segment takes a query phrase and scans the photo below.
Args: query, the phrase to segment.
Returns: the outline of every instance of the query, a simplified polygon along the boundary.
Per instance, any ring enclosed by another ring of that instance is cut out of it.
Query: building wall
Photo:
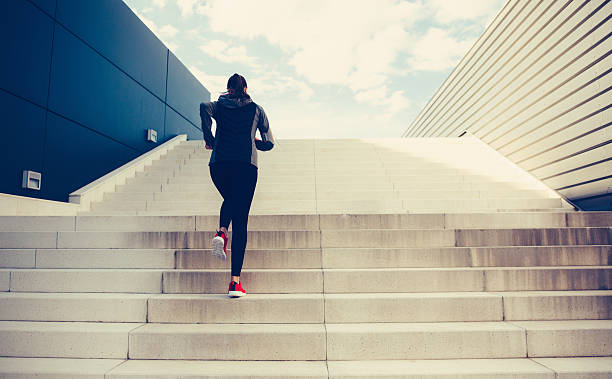
[[[612,89],[611,23],[612,5],[608,0],[541,0],[510,0],[405,132],[404,137],[458,136],[465,131],[470,132],[568,198],[588,209],[612,209],[612,108]]]
[[[0,159],[0,192],[67,202],[68,194],[178,134],[187,134],[190,139],[202,139],[198,103],[210,100],[210,94],[176,57],[156,37],[121,0],[2,0],[0,4],[0,37],[3,52],[0,61],[0,110],[2,117]],[[21,189],[22,169],[42,172],[42,187],[40,191]],[[155,129],[158,134],[158,144],[145,141],[146,129]]]

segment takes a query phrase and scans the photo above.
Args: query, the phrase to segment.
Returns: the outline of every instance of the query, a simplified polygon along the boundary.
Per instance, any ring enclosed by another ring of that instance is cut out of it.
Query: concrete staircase
[[[612,378],[612,212],[574,212],[557,196],[475,139],[440,139],[280,141],[276,151],[260,154],[260,177],[249,224],[249,242],[242,279],[249,295],[242,299],[227,299],[228,263],[211,258],[209,247],[216,225],[220,200],[208,176],[208,153],[199,141],[184,142],[88,211],[75,217],[0,217],[0,305],[0,378],[199,378],[240,377],[361,378],[370,377],[439,378]]]

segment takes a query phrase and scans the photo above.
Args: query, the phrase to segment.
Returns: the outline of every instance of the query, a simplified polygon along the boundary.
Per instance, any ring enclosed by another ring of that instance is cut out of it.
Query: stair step
[[[321,268],[321,263],[322,255],[320,249],[249,249],[245,255],[243,268],[248,269],[308,269]],[[214,256],[210,249],[202,250],[203,249],[176,250],[176,269],[227,269],[231,268],[231,251],[228,247],[227,255],[227,259],[221,260]]]
[[[92,359],[58,358],[22,358],[0,357],[0,377],[7,378],[32,379],[41,377],[58,379],[61,378],[82,378],[93,379],[108,378],[104,375],[127,360],[121,359]]]
[[[291,378],[328,379],[326,361],[212,361],[190,360],[150,360],[130,359],[109,372],[105,378],[112,379],[146,378],[151,379],[171,379],[194,378],[212,379],[217,378],[251,378],[255,379],[276,378]]]
[[[583,355],[596,356],[609,356],[612,352],[609,341],[612,336],[612,320],[573,321],[470,322],[450,323],[383,323],[327,324],[324,330],[323,324],[168,324],[53,322],[26,322],[0,321],[0,335],[5,342],[0,348],[2,356],[89,358],[95,357],[122,358],[127,354],[128,332],[130,359],[205,359],[268,360],[320,360],[325,358],[325,333],[327,333],[327,356],[329,360],[390,359],[504,358],[525,357],[528,351],[530,357],[554,357]],[[364,343],[371,347],[366,350],[362,347]],[[183,346],[179,351],[172,347]]]
[[[0,321],[0,356],[7,357],[34,357],[79,358],[95,358],[126,359],[128,354],[128,333],[144,325],[140,323],[102,323],[80,322],[40,322],[18,321]]]
[[[156,192],[161,190],[164,193],[176,193],[178,197],[182,192],[209,192],[213,193],[217,192],[216,188],[211,183],[207,184],[180,184],[170,183],[157,186],[158,183],[151,187],[144,185],[140,185],[136,184],[127,184],[118,188],[118,192],[128,192],[135,191]],[[350,188],[342,188],[343,191],[351,193],[355,192],[374,191],[399,191],[403,192],[419,190],[424,191],[434,190],[438,192],[444,183],[417,182],[411,183],[402,183],[395,186],[388,184],[373,184],[365,182],[357,186],[353,186]],[[542,189],[531,184],[518,184],[511,182],[478,182],[476,183],[454,183],[452,187],[454,190],[469,191],[525,191],[540,190]],[[256,191],[263,192],[290,192],[295,191],[299,192],[310,191],[325,192],[337,191],[339,186],[335,185],[320,186],[320,189],[314,186],[306,186],[298,184],[286,184],[281,187],[277,184],[269,185],[265,183],[258,183]]]
[[[533,267],[483,268],[409,268],[387,269],[325,269],[325,293],[411,292],[486,291],[492,292],[504,291],[587,290],[612,289],[612,266],[580,266],[578,267]]]
[[[374,378],[378,377],[391,378],[411,378],[446,379],[450,378],[465,379],[484,378],[507,379],[555,379],[555,373],[530,359],[520,358],[513,358],[509,359],[465,359],[421,360],[384,360],[374,361],[370,360],[356,361],[328,361],[329,378]]]
[[[575,227],[610,227],[612,224],[612,212],[608,211],[609,212],[573,212],[567,213],[567,220],[568,226]]]
[[[211,294],[181,295],[167,294],[150,297],[148,303],[148,322],[159,323],[285,323],[289,324],[308,323],[318,324],[324,321],[324,302],[322,294],[251,294],[238,300],[228,300],[227,294]]]
[[[225,294],[163,294],[97,293],[32,293],[14,292],[0,293],[0,320],[15,321],[63,321],[118,322],[203,323],[322,323],[324,316],[327,323],[379,322],[437,322],[524,320],[571,320],[612,319],[612,310],[607,305],[612,299],[612,291],[594,291],[548,291],[487,293],[471,292],[424,293],[307,294],[252,294],[240,300],[230,301]]]
[[[252,269],[246,269],[242,271],[241,282],[245,284],[247,293],[323,293],[323,271],[315,269],[295,269],[291,270],[273,269],[262,270]],[[163,275],[163,293],[199,293],[214,294],[227,293],[228,277],[228,270],[175,270],[173,271],[165,271]]]
[[[560,245],[587,245],[596,244],[605,245],[612,244],[612,228],[608,227],[594,227],[592,228],[551,228],[529,229],[487,229],[457,230],[456,239],[457,246],[508,246],[529,245],[533,246]]]
[[[151,296],[146,294],[108,293],[31,293],[9,292],[0,294],[0,320],[13,321],[75,321],[112,323],[113,322],[147,322],[147,299]]]
[[[527,349],[530,357],[563,357],[586,356],[612,356],[612,320],[575,320],[573,321],[514,321],[510,323],[525,330],[527,334]]]
[[[591,228],[549,228],[527,229],[504,229],[498,228],[490,229],[424,230],[321,230],[321,246],[325,248],[342,247],[431,247],[460,246],[468,247],[489,246],[547,246],[570,245],[606,245],[611,243],[612,228],[604,227],[595,227]]]
[[[90,231],[80,231],[76,232],[0,232],[0,249],[57,248],[190,248],[201,248],[209,246],[214,235],[212,231],[160,232],[130,232],[108,231],[104,232]],[[320,248],[320,233],[316,231],[249,231],[247,248]]]
[[[196,359],[219,360],[261,360],[270,361],[291,360],[325,360],[325,327],[321,324],[156,324],[148,323],[130,334],[129,359]],[[175,348],[180,345],[180,349]]]
[[[521,328],[504,322],[457,322],[453,323],[367,323],[345,324],[327,324],[327,356],[330,361],[338,360],[419,359],[488,358],[515,358],[526,357],[525,333]]]
[[[578,320],[601,319],[612,319],[612,291],[600,290],[598,291],[527,291],[494,293],[503,296],[504,312],[504,320]]]
[[[25,269],[16,269],[4,272],[10,273],[10,291],[15,292],[100,292],[149,293],[162,293],[162,276],[163,270],[145,269],[35,269],[31,270]]]
[[[472,292],[458,293],[385,293],[359,294],[325,294],[326,323],[383,322],[427,322],[476,321],[527,320],[558,320],[609,319],[612,311],[605,305],[612,298],[612,291],[541,291],[531,292],[477,293]]]
[[[59,249],[36,249],[36,268],[111,268],[126,269],[130,268],[139,269],[153,269],[160,268],[171,269],[175,267],[175,250],[171,249]]]
[[[485,229],[498,228],[544,228],[569,226],[574,227],[605,227],[612,224],[612,212],[574,213],[545,212],[541,213],[527,212],[511,212],[507,213],[489,212],[488,213],[386,214],[338,214],[314,215],[310,214],[282,215],[252,215],[249,219],[249,230],[318,230],[320,225],[322,229],[470,229],[481,228]],[[195,230],[210,231],[218,227],[218,215],[182,216],[92,216],[85,215],[76,217],[72,216],[0,216],[0,231],[30,231],[34,232],[55,231],[189,231]]]
[[[401,360],[353,361],[246,361],[147,360],[85,359],[55,358],[13,358],[1,357],[0,362],[0,374],[7,377],[32,378],[41,376],[50,377],[54,375],[71,375],[81,378],[101,376],[111,379],[142,378],[159,379],[177,379],[185,377],[211,378],[229,378],[244,377],[257,378],[284,377],[317,379],[332,378],[369,378],[373,377],[398,378],[410,378],[425,377],[433,379],[445,379],[451,377],[461,379],[483,378],[512,379],[519,377],[523,379],[554,379],[557,372],[559,378],[579,377],[584,378],[605,378],[612,374],[612,358],[604,357],[575,358],[499,359]]]
[[[323,289],[323,275],[325,275],[325,293],[414,292],[483,291],[493,292],[498,291],[583,290],[612,289],[612,268],[608,266],[567,266],[563,267],[456,268],[409,268],[385,269],[244,269],[242,277],[249,293],[321,293]],[[5,279],[5,291],[9,290],[8,282],[10,276],[10,292],[104,292],[160,293],[163,278],[163,293],[225,293],[228,270],[207,270],[105,269],[5,269],[0,271]]]
[[[324,268],[394,268],[427,267],[510,267],[553,266],[596,266],[609,264],[609,246],[587,245],[576,245],[572,246],[524,246],[502,247],[456,247],[434,248],[322,248],[322,264]],[[192,266],[183,268],[200,268]]]
[[[535,362],[540,364],[557,373],[557,378],[578,378],[603,379],[612,377],[612,357],[578,357],[576,358],[539,358],[531,359]]]

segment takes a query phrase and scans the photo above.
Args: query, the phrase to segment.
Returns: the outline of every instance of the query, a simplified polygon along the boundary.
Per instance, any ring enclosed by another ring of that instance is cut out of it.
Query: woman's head
[[[230,96],[240,98],[244,97],[248,97],[247,90],[247,83],[244,77],[236,73],[229,78],[227,85],[227,89]]]

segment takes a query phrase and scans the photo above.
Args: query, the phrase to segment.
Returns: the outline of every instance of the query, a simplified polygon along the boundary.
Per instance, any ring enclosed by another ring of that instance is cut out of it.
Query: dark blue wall
[[[199,102],[210,100],[210,94],[187,69],[157,38],[121,0],[1,0],[0,5],[0,40],[4,49],[0,64],[0,109],[3,123],[0,150],[0,192],[67,202],[68,194],[178,134],[186,134],[192,139],[202,139],[199,121]],[[21,188],[22,169],[42,172],[42,191],[25,190]],[[158,132],[158,144],[145,141],[145,130],[151,128]]]

